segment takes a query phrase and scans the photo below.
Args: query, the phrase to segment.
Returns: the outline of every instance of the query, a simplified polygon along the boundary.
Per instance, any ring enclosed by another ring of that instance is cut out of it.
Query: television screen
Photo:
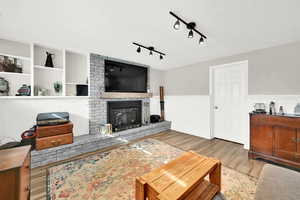
[[[108,92],[135,92],[146,93],[147,91],[147,68],[129,64],[117,62],[113,61],[105,60],[105,91]]]

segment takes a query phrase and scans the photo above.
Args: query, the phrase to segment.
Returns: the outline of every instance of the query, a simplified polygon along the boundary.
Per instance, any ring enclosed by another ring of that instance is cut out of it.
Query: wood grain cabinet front
[[[29,200],[30,198],[30,150],[31,146],[22,146],[24,147],[19,147],[0,151],[0,199],[7,200]]]
[[[287,165],[295,167],[300,167],[300,117],[293,117],[273,115],[259,114],[250,114],[250,147],[249,156],[252,158],[260,158],[265,159]]]
[[[47,148],[54,147],[66,144],[70,144],[73,143],[73,133],[69,133],[69,134],[58,135],[49,137],[37,138],[36,141],[36,149],[39,150],[45,149]]]
[[[292,161],[296,161],[297,145],[297,129],[293,128],[286,127],[280,126],[275,126],[273,127],[275,140],[274,141],[274,156],[284,159],[290,160]]]

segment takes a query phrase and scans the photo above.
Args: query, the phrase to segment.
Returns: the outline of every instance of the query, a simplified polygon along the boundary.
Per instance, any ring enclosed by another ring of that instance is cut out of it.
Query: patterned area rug
[[[53,167],[48,170],[48,200],[64,200],[68,199],[77,200],[134,200],[135,190],[135,178],[144,174],[181,155],[183,151],[162,142],[152,139],[146,139],[130,145],[125,145],[110,151],[89,156],[82,159],[69,162],[68,163]],[[222,166],[222,193],[225,199],[242,200],[254,199],[254,194],[256,187],[256,179],[250,177],[230,169]]]

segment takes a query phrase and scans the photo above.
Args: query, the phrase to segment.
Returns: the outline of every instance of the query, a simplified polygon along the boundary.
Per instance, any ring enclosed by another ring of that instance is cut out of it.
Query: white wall
[[[153,96],[150,100],[150,114],[153,115],[160,115],[160,97],[158,96]]]
[[[209,117],[210,110],[209,103],[209,95],[189,95],[187,96],[166,96],[165,101],[165,107],[166,119],[172,122],[172,129],[189,134],[206,138],[210,138],[210,128],[209,123],[210,125]]]
[[[278,109],[280,105],[284,106],[287,113],[293,113],[297,103],[300,103],[300,95],[299,72],[300,61],[298,53],[300,49],[300,42],[289,44],[255,51],[195,64],[166,71],[164,75],[165,80],[166,94],[168,101],[166,99],[166,118],[172,121],[172,128],[176,130],[209,138],[209,68],[212,66],[246,60],[249,62],[249,75],[248,92],[250,95],[248,98],[248,110],[252,112],[254,103],[261,102],[265,103],[269,105],[270,101],[275,101]],[[248,132],[242,133],[245,148],[249,148],[249,123],[247,123],[247,128]],[[201,104],[201,113],[196,105]],[[187,119],[183,117],[187,115]],[[184,108],[186,105],[186,111]]]
[[[71,120],[74,124],[74,134],[75,136],[89,133],[89,122],[88,99],[26,99],[14,100],[0,100],[0,144],[13,140],[20,140],[20,136],[22,132],[32,127],[36,122],[36,117],[38,113],[45,112],[69,112],[70,114]]]
[[[209,118],[210,120],[209,112],[210,114],[209,108],[210,110],[209,103],[209,95],[189,95],[187,96],[165,96],[165,115],[167,120],[172,122],[172,129],[189,134],[197,136],[206,138],[210,139],[210,123]],[[150,104],[151,114],[160,114],[160,105],[159,96],[155,96],[151,99]]]

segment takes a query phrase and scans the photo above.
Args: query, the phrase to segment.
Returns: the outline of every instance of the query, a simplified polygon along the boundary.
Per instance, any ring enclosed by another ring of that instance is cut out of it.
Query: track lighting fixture
[[[193,31],[191,29],[188,34],[188,38],[193,38]]]
[[[170,10],[170,15],[171,15],[177,19],[177,20],[174,25],[173,28],[177,30],[180,28],[180,22],[181,22],[187,26],[185,27],[189,30],[188,37],[189,38],[193,38],[194,34],[194,32],[195,32],[200,35],[200,37],[199,44],[203,44],[206,38],[207,40],[207,37],[203,34],[197,30],[196,30],[195,26],[196,28],[196,23],[194,22],[189,22],[189,23],[185,21],[181,18],[172,12]]]
[[[204,44],[204,40],[202,36],[199,41],[199,44]]]
[[[180,21],[178,20],[174,23],[173,27],[175,30],[179,30],[180,28]]]
[[[153,55],[153,53],[156,53],[160,55],[159,57],[161,61],[163,58],[163,56],[167,55],[166,54],[161,52],[157,50],[152,46],[147,47],[143,45],[139,44],[135,42],[132,43],[137,46],[138,46],[137,52],[139,53],[141,52],[141,48],[143,48],[149,50],[149,55]]]
[[[149,54],[149,55],[153,55],[154,47],[150,46],[152,47],[148,47],[149,51],[150,51]]]

